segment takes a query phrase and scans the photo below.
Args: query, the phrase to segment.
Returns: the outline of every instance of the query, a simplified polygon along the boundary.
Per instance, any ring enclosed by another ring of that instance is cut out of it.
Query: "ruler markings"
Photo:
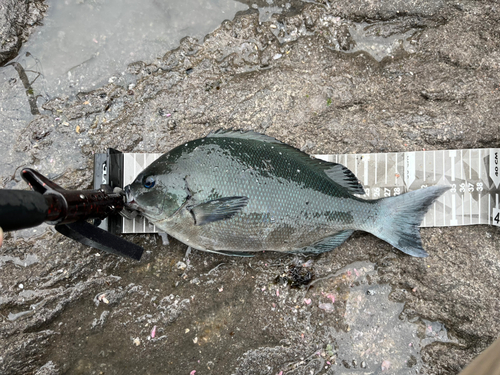
[[[395,157],[395,165],[394,163],[395,167],[395,185],[397,185],[398,172],[397,157],[398,154],[396,152]]]
[[[460,171],[461,180],[464,180],[464,171],[463,164],[461,164]],[[460,160],[462,163],[463,159],[463,150],[460,150]]]
[[[461,212],[462,216],[462,225],[464,225],[465,224],[464,219],[464,201],[463,201],[465,197],[465,192],[462,196]]]
[[[442,224],[443,226],[446,222],[446,210],[444,209],[442,210],[443,216],[443,224]],[[443,202],[442,203],[445,208],[446,206],[446,195],[444,194],[439,198],[442,198]]]
[[[472,200],[473,199],[469,199],[470,207],[469,205],[470,215],[470,220],[469,218],[470,222],[468,223],[473,224],[472,221],[473,223],[473,212],[472,205],[473,207]]]
[[[456,152],[455,150],[451,150],[450,149],[449,154],[451,161],[451,181],[455,181],[456,174],[455,171],[455,162]],[[445,172],[444,165],[444,157],[443,160],[443,173]]]
[[[370,159],[368,155],[365,155],[364,158],[364,185],[368,185],[368,163]]]
[[[478,203],[477,208],[478,215],[477,216],[477,223],[480,224],[481,224],[481,193],[479,193]]]
[[[387,159],[388,157],[386,153],[385,155],[385,185],[387,185],[387,171],[388,163]]]
[[[452,212],[451,217],[452,217],[450,221],[451,225],[457,225],[456,214],[456,194],[453,194],[452,197],[452,207],[451,205]]]
[[[500,214],[499,197],[499,193],[495,194],[495,207],[490,211],[491,213],[492,224],[500,227]],[[496,152],[495,156],[499,155]],[[498,164],[498,162],[495,162],[495,164]]]
[[[423,154],[424,158],[424,162],[422,166],[423,171],[424,175],[425,176],[421,179],[424,181],[424,184],[426,179],[425,174],[425,151]]]
[[[496,155],[498,149],[468,149],[464,150],[417,151],[409,153],[393,153],[337,155],[324,155],[325,160],[345,161],[344,165],[352,170],[364,184],[368,193],[365,197],[370,198],[380,198],[387,194],[393,195],[437,184],[451,185],[452,189],[435,202],[423,219],[422,226],[466,225],[475,224],[497,224],[493,220],[500,208],[498,189],[494,179],[490,184],[491,163],[493,152]],[[140,171],[162,154],[156,154],[125,154],[124,162],[129,164],[124,167],[124,183],[130,183]],[[125,233],[137,233],[141,228],[145,232],[154,232],[158,229],[142,217],[131,221],[124,219],[121,222]],[[390,176],[392,170],[395,174],[394,185]],[[359,169],[357,163],[364,163]],[[385,176],[378,176],[379,171]],[[468,172],[465,164],[469,164]],[[405,169],[399,174],[401,168]],[[457,168],[461,169],[459,174]],[[483,169],[487,172],[482,173]]]
[[[442,154],[443,167],[442,170],[442,176],[444,179],[446,174],[445,163],[445,152],[443,149]]]
[[[436,181],[436,167],[435,169],[436,163],[436,151],[433,151],[433,160],[434,170],[433,181]]]
[[[478,155],[479,153],[478,160],[478,179],[481,180],[482,164],[481,153],[481,149],[478,149]]]
[[[490,226],[491,222],[491,195],[488,195],[488,223]]]
[[[469,178],[471,181],[472,177],[472,150],[470,150],[469,153]]]

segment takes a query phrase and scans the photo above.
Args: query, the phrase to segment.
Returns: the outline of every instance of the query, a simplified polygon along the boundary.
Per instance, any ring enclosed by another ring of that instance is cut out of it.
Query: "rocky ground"
[[[0,66],[3,66],[17,55],[23,43],[27,40],[29,36],[36,28],[35,26],[40,25],[47,7],[43,0],[26,0],[22,1],[12,0],[5,0],[0,3]]]
[[[498,227],[474,226],[422,229],[428,259],[410,258],[370,235],[357,234],[337,250],[311,259],[263,252],[254,258],[232,258],[192,251],[172,239],[168,247],[155,235],[126,236],[148,250],[139,263],[96,252],[47,229],[40,237],[27,239],[9,234],[0,252],[0,336],[2,341],[1,374],[118,374],[129,373],[216,374],[307,374],[390,373],[456,374],[500,334],[500,231]],[[452,1],[376,2],[358,0],[309,3],[297,10],[260,23],[257,10],[244,11],[200,41],[187,38],[155,64],[140,62],[128,66],[126,74],[135,76],[136,84],[122,86],[120,75],[98,90],[79,94],[75,100],[55,99],[43,105],[41,112],[17,137],[14,148],[23,166],[34,166],[66,188],[91,188],[93,154],[111,147],[128,152],[162,152],[224,126],[264,132],[311,154],[373,152],[494,147],[500,146],[500,8],[497,2]],[[295,265],[315,276],[312,288],[293,289],[275,279]],[[360,51],[355,47],[374,37],[394,41],[378,50]],[[3,186],[22,187],[17,176],[2,175]]]

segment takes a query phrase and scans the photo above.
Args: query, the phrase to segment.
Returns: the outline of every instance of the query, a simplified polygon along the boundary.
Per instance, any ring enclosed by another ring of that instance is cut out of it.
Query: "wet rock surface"
[[[40,25],[47,7],[43,0],[25,0],[21,1],[15,0],[3,0],[0,4],[0,66],[5,65],[10,60],[16,56],[24,41],[26,41],[36,25]]]
[[[455,374],[499,335],[500,231],[496,226],[422,229],[422,238],[430,258],[409,258],[372,236],[360,233],[336,250],[311,259],[265,252],[249,259],[232,258],[188,250],[174,239],[165,247],[157,235],[126,236],[148,250],[140,262],[132,262],[86,248],[48,229],[37,238],[24,239],[9,233],[0,252],[0,335],[4,349],[0,357],[0,372],[51,374],[191,373],[280,374],[345,374],[357,371],[398,373]],[[122,76],[96,91],[79,94],[75,100],[57,99],[49,101],[15,141],[15,151],[26,165],[34,166],[66,188],[91,188],[93,154],[110,147],[129,152],[162,152],[224,126],[263,132],[312,154],[493,147],[500,145],[499,8],[494,2],[348,2],[309,3],[293,14],[279,14],[262,23],[256,10],[241,13],[199,42],[188,37],[156,63],[141,62],[130,65],[126,73],[135,76],[135,84],[122,85]],[[309,287],[293,289],[274,280],[292,267],[305,265],[314,277]],[[390,45],[381,42],[379,51],[353,51],[364,42],[355,36],[395,38]],[[23,187],[17,176],[1,175],[4,187]]]

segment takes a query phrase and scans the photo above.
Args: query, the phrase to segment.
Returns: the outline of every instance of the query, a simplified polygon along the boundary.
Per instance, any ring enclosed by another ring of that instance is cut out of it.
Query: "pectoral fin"
[[[228,219],[242,210],[248,203],[248,197],[230,197],[220,198],[196,205],[186,207],[193,217],[195,221],[195,225],[204,225],[216,221]]]

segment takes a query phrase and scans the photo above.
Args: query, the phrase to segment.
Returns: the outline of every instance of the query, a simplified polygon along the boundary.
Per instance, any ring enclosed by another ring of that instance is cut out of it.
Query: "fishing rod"
[[[55,225],[55,229],[63,235],[88,246],[117,255],[127,257],[139,261],[143,252],[143,248],[97,227],[86,220],[93,219],[97,222],[104,219],[110,215],[118,213],[124,209],[124,195],[119,191],[115,191],[109,184],[102,184],[99,189],[91,190],[66,190],[38,172],[27,167],[21,171],[21,176],[33,190],[0,190],[0,226],[5,232],[34,227],[44,223]]]

